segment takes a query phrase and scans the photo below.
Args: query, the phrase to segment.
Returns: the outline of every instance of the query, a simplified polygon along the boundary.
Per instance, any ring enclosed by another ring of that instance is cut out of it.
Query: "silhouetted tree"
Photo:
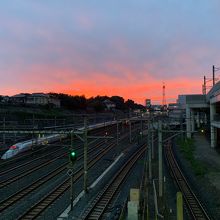
[[[135,104],[133,100],[128,99],[125,103],[127,109],[131,108],[129,109],[135,109]]]
[[[70,110],[81,110],[85,111],[87,109],[92,109],[97,112],[101,112],[105,110],[106,108],[105,104],[104,103],[105,100],[109,100],[116,104],[116,109],[123,111],[127,111],[130,109],[140,108],[138,109],[145,108],[141,105],[137,104],[132,100],[129,99],[125,102],[124,98],[119,96],[114,96],[110,97],[106,96],[100,96],[92,97],[88,99],[85,98],[85,96],[77,96],[79,95],[74,96],[61,93],[50,93],[50,95],[52,95],[57,98],[60,99],[61,105],[61,107],[63,107]]]
[[[124,98],[119,96],[112,96],[110,99],[110,101],[114,102],[116,106],[116,109],[123,110],[127,109],[126,108],[124,101]]]

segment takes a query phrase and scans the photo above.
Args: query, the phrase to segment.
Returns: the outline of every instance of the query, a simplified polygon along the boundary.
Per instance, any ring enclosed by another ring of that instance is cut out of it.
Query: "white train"
[[[2,159],[8,159],[12,157],[13,157],[19,153],[29,150],[32,146],[41,145],[54,142],[60,140],[61,138],[65,138],[68,136],[65,134],[52,134],[54,135],[50,135],[43,137],[41,137],[34,139],[29,140],[22,142],[17,143],[13,145],[5,152],[1,158]]]
[[[41,145],[49,143],[52,143],[61,139],[62,138],[66,138],[67,136],[67,134],[51,134],[53,135],[48,135],[44,137],[40,137],[22,142],[17,143],[13,145],[5,152],[1,158],[1,159],[5,160],[10,158],[13,157],[19,153],[26,151],[32,148],[32,146]],[[88,130],[91,130],[116,123],[116,121],[110,121],[112,122],[100,123],[88,126]],[[82,131],[84,130],[84,127],[82,127],[77,130]]]

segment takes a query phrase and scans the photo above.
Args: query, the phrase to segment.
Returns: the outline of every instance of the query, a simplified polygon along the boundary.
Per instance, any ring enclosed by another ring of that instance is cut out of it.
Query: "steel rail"
[[[146,149],[146,145],[144,144],[136,153],[130,158],[129,159],[120,169],[114,176],[110,181],[104,188],[97,196],[93,201],[89,207],[85,210],[83,214],[80,218],[80,220],[86,220],[91,219],[99,220],[103,215],[105,211],[115,195],[117,194],[117,192],[127,176],[129,172],[132,168],[136,162],[143,154]]]
[[[34,205],[30,208],[23,214],[17,219],[19,220],[32,219],[36,219],[43,211],[65,192],[69,189],[70,186],[69,179],[68,177],[67,179],[57,186]],[[95,165],[105,154],[115,146],[115,143],[112,144],[112,145],[107,148],[102,149],[102,151],[98,153],[98,155],[94,158],[90,159],[88,163],[88,167],[89,169]],[[82,167],[74,173],[74,183],[78,181],[83,175],[84,171],[83,172],[83,167]]]
[[[0,189],[28,175],[35,171],[36,171],[50,164],[60,158],[66,155],[66,153],[61,153],[63,154],[56,154],[55,158],[48,160],[41,164],[37,164],[27,171],[20,174],[18,174],[10,178],[8,178],[5,180],[0,181]],[[0,176],[6,173],[14,170],[23,166],[24,166],[28,165],[34,161],[42,158],[47,156],[51,154],[51,153],[44,155],[40,157],[36,158],[31,161],[29,161],[25,163],[9,169],[5,170],[4,171],[0,173]],[[56,150],[55,152],[59,151],[60,150]],[[79,146],[78,147],[79,149]]]
[[[47,174],[39,178],[32,183],[19,190],[19,191],[11,195],[7,198],[2,201],[0,201],[0,212],[4,211],[6,209],[23,198],[27,195],[35,190],[53,178],[58,175],[62,172],[66,170],[68,163],[67,161],[66,163],[65,163],[53,170]],[[98,143],[97,142],[96,148],[101,146],[104,143],[102,142]],[[76,159],[79,160],[83,158],[83,153]],[[97,150],[92,148],[92,149],[89,150],[89,154],[90,152]]]
[[[211,220],[211,219],[202,204],[196,196],[190,186],[179,166],[174,156],[172,149],[171,143],[169,141],[167,145],[165,145],[164,149],[166,160],[169,166],[177,184],[179,188],[182,193],[188,207],[193,218],[193,219],[198,220]]]
[[[50,160],[47,160],[46,162],[39,164],[41,165],[37,164],[32,168],[30,169],[25,172],[19,174],[7,179],[0,182],[0,189],[9,185],[9,184],[13,183],[18,180],[25,177],[30,174],[50,164],[60,158],[65,156],[66,155],[68,154],[66,153],[61,153],[63,154],[59,154],[54,158]]]
[[[7,169],[4,169],[4,171],[0,171],[0,176],[2,176],[17,169],[24,167],[33,163],[48,156],[51,156],[51,153],[56,154],[58,152],[64,150],[62,149],[66,147],[61,147],[61,148],[54,150],[56,151],[50,152],[48,153],[36,158],[30,160],[26,162],[15,166]],[[35,165],[38,166],[38,165],[39,164]],[[1,181],[0,183],[1,185]]]

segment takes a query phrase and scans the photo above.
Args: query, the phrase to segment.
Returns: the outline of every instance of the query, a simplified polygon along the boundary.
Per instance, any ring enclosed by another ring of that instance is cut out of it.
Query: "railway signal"
[[[70,168],[67,173],[70,177],[70,196],[71,212],[73,209],[73,197],[74,199],[73,190],[74,172],[74,163],[75,163],[77,159],[77,155],[75,151],[74,150],[70,150],[69,155]]]
[[[73,165],[74,164],[77,158],[76,152],[74,151],[70,151],[69,156],[70,161]]]

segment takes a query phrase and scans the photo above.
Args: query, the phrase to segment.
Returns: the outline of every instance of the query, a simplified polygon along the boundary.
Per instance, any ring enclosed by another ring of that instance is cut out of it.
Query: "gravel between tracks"
[[[113,161],[120,153],[121,151],[126,149],[127,147],[128,149],[128,144],[125,144],[125,141],[122,145],[121,143],[118,147],[116,147],[112,150],[91,169],[88,174],[89,179],[88,184],[89,185],[95,181],[101,174]],[[55,219],[69,204],[69,190],[66,192],[52,205],[38,218],[40,219],[48,219],[46,220]],[[76,197],[83,189],[83,180],[82,178],[75,184],[74,185],[74,193]],[[90,190],[90,192],[89,196],[91,195],[92,196],[94,190]],[[77,209],[79,212],[77,213],[79,213],[83,210]],[[84,205],[85,207],[85,203],[84,201]],[[74,214],[76,214],[75,211]]]

